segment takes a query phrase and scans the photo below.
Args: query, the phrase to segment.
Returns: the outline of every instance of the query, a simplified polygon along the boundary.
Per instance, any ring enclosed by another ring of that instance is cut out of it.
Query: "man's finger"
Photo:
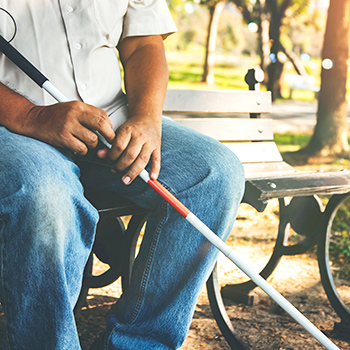
[[[62,146],[69,149],[70,150],[74,153],[77,154],[82,155],[82,156],[87,154],[88,150],[88,149],[85,143],[80,140],[72,135],[68,138],[62,140]]]
[[[130,141],[131,137],[131,133],[124,130],[119,130],[118,128],[116,136],[112,144],[112,146],[109,152],[108,151],[108,156],[111,161],[116,161],[122,154],[127,147]]]
[[[141,172],[143,170],[144,170],[149,161],[151,154],[150,150],[145,147],[141,150],[141,151],[139,155],[130,167],[130,168],[122,178],[122,181],[127,185],[131,183]]]
[[[80,126],[75,129],[73,133],[76,138],[77,138],[84,143],[87,147],[91,149],[96,147],[98,143],[98,136],[92,131],[86,128],[87,127]]]
[[[108,117],[106,112],[96,107],[87,105],[85,110],[80,119],[81,124],[94,131],[98,132],[110,143],[112,143],[115,137],[115,133],[112,127],[112,124]]]
[[[155,180],[158,178],[161,166],[161,153],[159,149],[157,149],[152,153],[151,160],[150,178],[153,180]]]
[[[139,142],[136,138],[132,138],[127,146],[117,160],[113,168],[119,171],[122,171],[126,169],[131,166],[140,155],[142,151],[143,144]]]

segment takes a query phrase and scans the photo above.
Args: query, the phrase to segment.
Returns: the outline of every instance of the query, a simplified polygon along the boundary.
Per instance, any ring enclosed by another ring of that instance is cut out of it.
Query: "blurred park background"
[[[170,36],[165,40],[169,69],[169,88],[180,89],[249,89],[244,79],[248,69],[259,67],[264,70],[265,78],[260,89],[271,91],[273,99],[271,116],[279,127],[273,131],[275,140],[285,160],[301,170],[337,170],[350,167],[349,111],[350,82],[348,78],[350,71],[350,0],[167,0],[179,32]],[[337,318],[321,288],[317,266],[316,249],[309,253],[285,258],[269,281],[280,292],[289,296],[321,330],[331,330]],[[229,304],[228,311],[235,328],[243,338],[255,349],[320,349],[307,341],[307,336],[298,337],[301,331],[286,321],[267,299],[256,305],[248,308],[244,305]],[[273,250],[278,224],[278,201],[272,200],[264,213],[257,213],[252,207],[241,206],[234,230],[227,243],[240,251],[258,269],[264,266]],[[330,258],[337,274],[335,278],[348,287],[350,279],[350,198],[344,204],[334,221],[332,240],[330,244]],[[216,326],[203,292],[200,297],[190,332],[182,349],[230,349]],[[108,311],[104,306],[111,304],[119,294],[121,289],[114,284],[97,290],[93,290],[88,298],[89,307],[78,316],[78,325],[83,349],[87,349],[97,326],[103,329],[105,316]],[[238,271],[224,261],[221,266],[227,279],[236,279]],[[343,343],[338,339],[339,346],[343,349],[349,348],[349,337]],[[292,232],[291,237],[294,243],[299,242],[300,236]],[[294,123],[286,124],[287,115],[292,117]],[[346,301],[349,306],[350,295],[347,291]]]
[[[348,77],[350,70],[349,44],[350,40],[350,0],[167,0],[178,29],[178,33],[169,37],[165,42],[169,66],[170,88],[211,89],[247,89],[244,79],[247,70],[254,67],[261,67],[265,74],[265,80],[260,88],[271,91],[274,105],[290,107],[291,103],[301,101],[316,105],[315,112],[316,127],[305,141],[305,137],[301,137],[302,143],[298,149],[293,145],[292,149],[297,151],[290,161],[309,163],[330,163],[340,161],[346,164],[350,154],[347,118],[350,83]],[[298,143],[298,136],[293,136],[294,143]]]
[[[165,42],[169,66],[170,88],[204,89],[248,89],[244,77],[248,69],[259,67],[265,72],[265,78],[260,89],[271,91],[273,103],[272,114],[275,123],[285,124],[286,119],[278,117],[290,115],[295,119],[294,128],[289,125],[275,129],[275,140],[285,160],[301,170],[338,170],[350,167],[349,109],[350,81],[348,77],[350,73],[350,0],[167,0],[178,29],[178,33],[169,37]],[[336,218],[342,226],[340,237],[341,243],[333,254],[342,258],[341,264],[347,280],[350,274],[350,199],[344,207],[344,212]]]

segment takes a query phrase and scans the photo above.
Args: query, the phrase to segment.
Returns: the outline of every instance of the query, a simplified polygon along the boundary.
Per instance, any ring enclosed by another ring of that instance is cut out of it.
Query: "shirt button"
[[[80,50],[82,47],[83,46],[79,43],[75,43],[74,45],[75,49]]]
[[[82,85],[81,83],[81,90],[86,91],[87,90],[87,86],[84,82]]]
[[[73,12],[73,7],[68,5],[67,5],[65,9],[67,10],[65,11],[69,13]]]

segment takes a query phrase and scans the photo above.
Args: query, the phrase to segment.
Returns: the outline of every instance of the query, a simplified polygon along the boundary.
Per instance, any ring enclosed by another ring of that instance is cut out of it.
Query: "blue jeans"
[[[76,160],[70,151],[55,148],[36,140],[12,133],[0,126],[0,297],[6,317],[5,349],[64,349],[71,350],[80,349],[73,311],[81,287],[83,270],[92,247],[98,216],[97,210],[85,199],[83,186],[122,194],[141,206],[152,210],[138,257],[135,263],[130,287],[111,309],[104,340],[104,349],[178,349],[186,337],[199,293],[214,266],[218,251],[196,230],[139,178],[127,187],[120,181],[121,175],[112,173],[107,165],[92,156]],[[183,127],[168,119],[163,120],[162,167],[159,180],[171,191],[196,215],[221,237],[226,239],[232,227],[243,192],[244,182],[243,168],[233,153],[216,141]]]

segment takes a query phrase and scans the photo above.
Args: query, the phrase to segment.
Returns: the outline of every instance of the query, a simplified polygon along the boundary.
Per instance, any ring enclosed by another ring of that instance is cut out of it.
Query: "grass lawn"
[[[169,88],[178,89],[231,89],[248,90],[247,84],[244,81],[244,77],[248,70],[258,65],[259,61],[257,57],[253,58],[248,56],[240,55],[220,55],[216,58],[215,71],[215,85],[209,86],[201,82],[203,70],[204,53],[198,52],[193,53],[187,52],[167,52],[167,57],[169,68]],[[309,74],[314,76],[316,85],[320,85],[320,59],[313,59],[308,62],[304,62],[304,66]],[[293,100],[314,101],[315,97],[314,93],[310,91],[301,91],[295,90],[293,94]],[[285,65],[283,74],[296,74],[294,69],[288,61]],[[289,98],[289,90],[285,81],[282,82],[282,94],[285,98]],[[348,101],[350,98],[350,79],[348,79],[347,92]],[[282,99],[276,103],[283,103]],[[266,88],[262,85],[262,90]]]
[[[192,54],[188,53],[168,53],[167,57],[169,69],[169,88],[178,89],[230,89],[247,90],[248,87],[244,80],[244,77],[248,70],[258,63],[249,58],[242,58],[242,60],[233,60],[232,58],[223,56],[222,61],[216,64],[215,69],[215,86],[208,86],[201,82],[203,70],[203,64],[204,56],[199,53]]]

